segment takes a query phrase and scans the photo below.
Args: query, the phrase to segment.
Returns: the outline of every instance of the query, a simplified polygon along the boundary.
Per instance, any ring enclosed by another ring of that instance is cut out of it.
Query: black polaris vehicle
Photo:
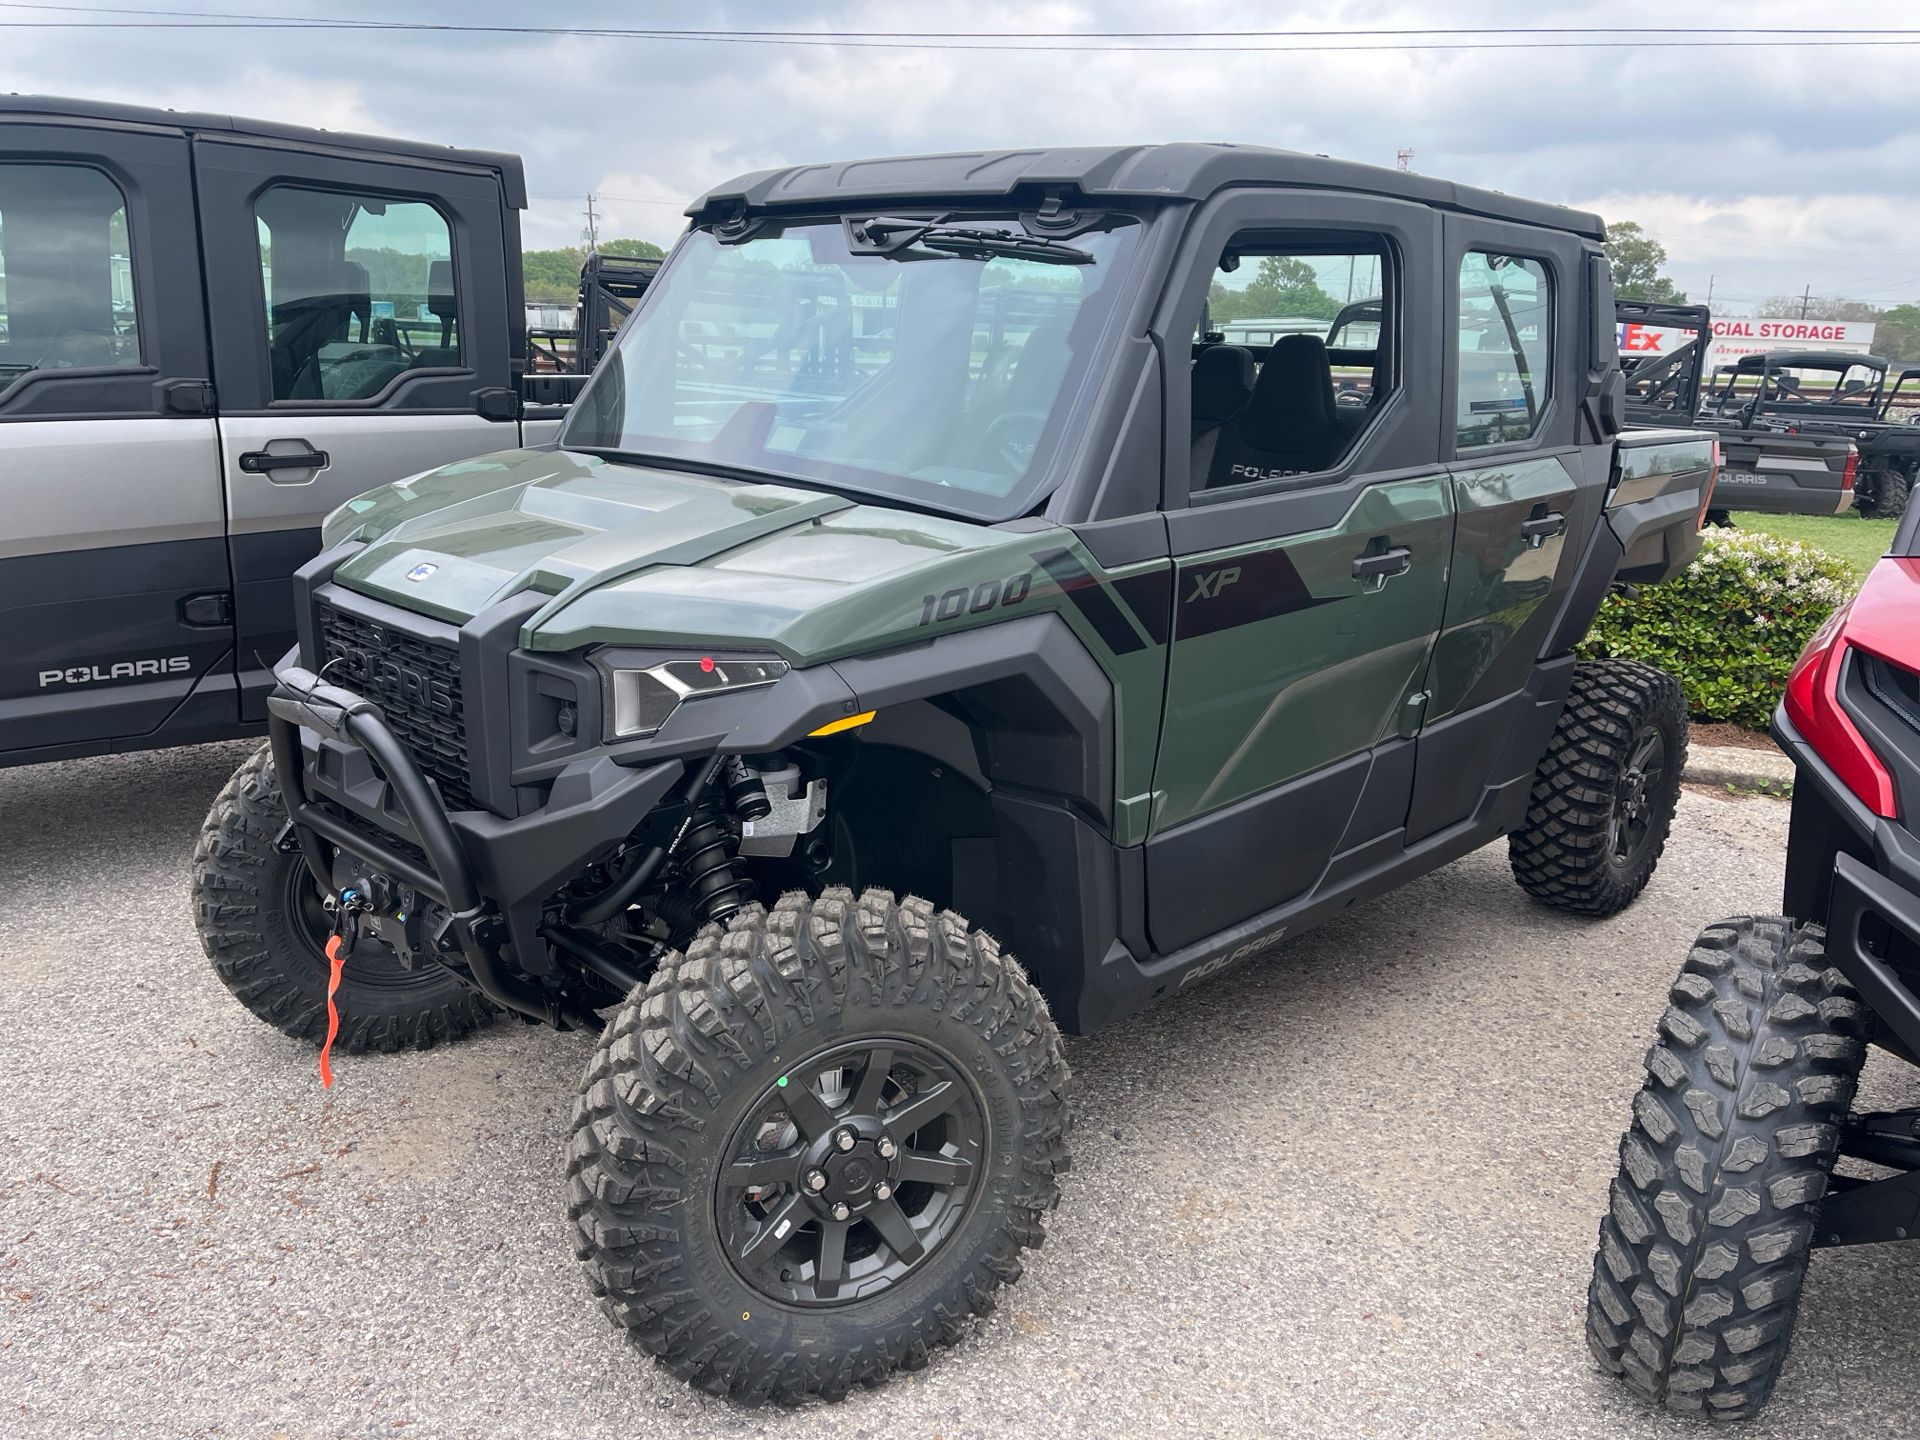
[[[1769,513],[1823,515],[1843,513],[1854,506],[1859,453],[1853,441],[1844,435],[1801,431],[1749,415],[1747,403],[1755,398],[1751,380],[1738,380],[1726,366],[1711,384],[1705,377],[1706,354],[1713,332],[1708,307],[1621,299],[1615,306],[1627,392],[1626,415],[1631,428],[1696,425],[1712,431],[1721,442],[1722,465],[1709,521],[1726,524],[1733,509]]]
[[[1743,357],[1719,370],[1697,424],[1724,432],[1730,468],[1737,463],[1732,452],[1737,438],[1772,451],[1781,445],[1855,447],[1859,457],[1851,475],[1853,497],[1863,517],[1896,519],[1904,513],[1920,464],[1920,425],[1911,424],[1896,404],[1908,379],[1920,379],[1920,371],[1905,371],[1888,387],[1889,360],[1876,356],[1826,351],[1777,350]],[[1806,461],[1814,489],[1826,489],[1816,462]]]
[[[1801,1283],[1814,1249],[1920,1238],[1920,1108],[1861,1114],[1851,1104],[1868,1043],[1920,1065],[1920,509],[1912,510],[1858,597],[1819,632],[1798,661],[1772,729],[1797,768],[1782,917],[1727,919],[1700,935],[1669,995],[1603,1218],[1588,1307],[1588,1341],[1602,1364],[1667,1409],[1719,1418],[1747,1417],[1767,1402],[1788,1350]]]

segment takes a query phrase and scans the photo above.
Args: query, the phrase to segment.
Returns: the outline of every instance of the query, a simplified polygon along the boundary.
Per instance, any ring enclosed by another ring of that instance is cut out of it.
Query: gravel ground
[[[1606,924],[1576,922],[1530,904],[1510,881],[1501,849],[1485,850],[1113,1032],[1069,1044],[1082,1089],[1075,1167],[1049,1242],[995,1314],[926,1371],[836,1407],[749,1413],[692,1393],[628,1348],[591,1305],[566,1244],[560,1192],[563,1123],[591,1040],[516,1027],[428,1056],[344,1058],[331,1096],[317,1085],[313,1053],[252,1021],[219,985],[200,952],[186,908],[186,865],[199,817],[245,748],[225,746],[0,773],[0,1432],[10,1436],[474,1435],[884,1437],[1188,1435],[1646,1437],[1700,1432],[1647,1412],[1594,1368],[1581,1337],[1584,1290],[1604,1188],[1661,997],[1692,934],[1713,917],[1775,905],[1787,817],[1780,802],[1689,792],[1659,877],[1634,910]],[[1914,1434],[1920,1423],[1920,1249],[1871,1248],[1816,1257],[1792,1361],[1774,1406],[1745,1438]],[[1912,1074],[1876,1059],[1866,1099],[1920,1104]]]

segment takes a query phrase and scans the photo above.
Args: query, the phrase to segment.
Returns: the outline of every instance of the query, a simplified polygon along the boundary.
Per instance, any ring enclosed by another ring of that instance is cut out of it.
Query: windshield
[[[748,472],[871,493],[994,520],[1022,513],[1042,488],[1115,303],[1140,228],[1130,217],[1115,216],[1107,229],[1075,236],[1055,254],[1037,253],[1016,219],[967,218],[966,225],[1009,232],[990,251],[942,249],[938,233],[880,254],[854,246],[838,218],[763,230],[743,242],[725,243],[705,229],[688,234],[577,404],[562,437],[565,447]]]

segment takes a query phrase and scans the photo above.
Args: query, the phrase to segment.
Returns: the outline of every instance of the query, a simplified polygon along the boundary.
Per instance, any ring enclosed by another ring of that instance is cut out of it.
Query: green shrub
[[[1763,727],[1782,693],[1794,660],[1823,620],[1857,589],[1858,578],[1846,562],[1812,546],[1753,531],[1713,528],[1704,533],[1701,553],[1684,573],[1667,583],[1642,589],[1636,597],[1614,594],[1605,601],[1579,652],[1585,657],[1614,656],[1642,661],[1669,671],[1681,681],[1694,716]]]

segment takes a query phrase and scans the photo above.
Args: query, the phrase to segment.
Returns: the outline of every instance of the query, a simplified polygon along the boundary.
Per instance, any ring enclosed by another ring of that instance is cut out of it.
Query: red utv
[[[1868,1044],[1920,1065],[1920,516],[1915,506],[1857,598],[1828,621],[1796,663],[1772,733],[1797,766],[1782,917],[1727,919],[1700,934],[1669,994],[1603,1218],[1588,1306],[1588,1341],[1603,1366],[1667,1409],[1725,1419],[1752,1415],[1767,1401],[1787,1353],[1802,1279],[1814,1249],[1920,1238],[1920,1109],[1860,1114],[1851,1105]]]

